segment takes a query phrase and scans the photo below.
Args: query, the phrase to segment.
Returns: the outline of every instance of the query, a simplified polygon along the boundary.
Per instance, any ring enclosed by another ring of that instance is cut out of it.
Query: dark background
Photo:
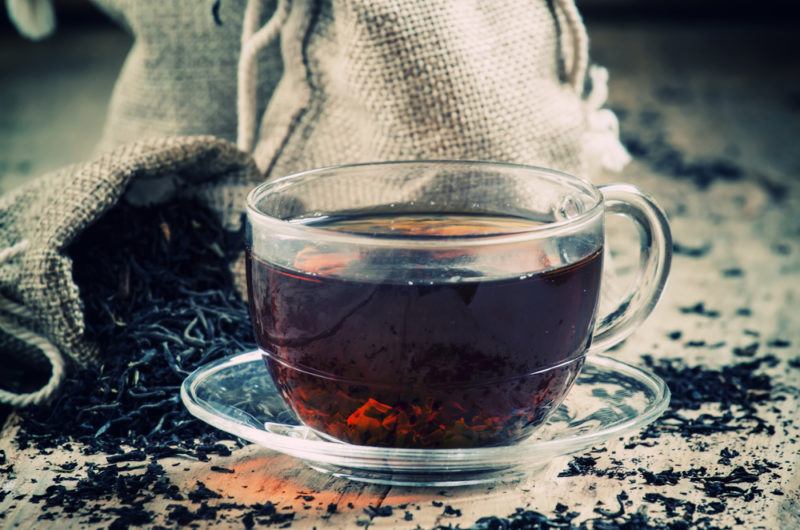
[[[758,2],[750,0],[578,0],[577,5],[585,17],[590,20],[609,17],[614,20],[652,18],[689,19],[705,19],[711,22],[719,22],[724,20],[737,19],[786,22],[786,18],[796,18],[797,2],[793,0],[765,0]],[[73,25],[104,23],[103,17],[88,0],[54,0],[60,22]],[[10,26],[4,10],[0,20],[0,28],[7,30]],[[197,0],[199,4],[204,1],[210,5],[211,0]]]

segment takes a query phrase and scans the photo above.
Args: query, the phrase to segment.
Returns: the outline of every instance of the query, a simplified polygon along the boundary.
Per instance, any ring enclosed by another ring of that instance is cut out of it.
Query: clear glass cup
[[[267,182],[253,190],[247,200],[248,231],[247,250],[248,294],[257,342],[276,387],[300,420],[323,437],[361,445],[413,448],[463,448],[511,444],[530,435],[564,399],[589,353],[603,351],[629,336],[654,308],[668,276],[672,246],[667,218],[653,200],[631,185],[595,186],[579,178],[548,169],[486,162],[423,161],[364,164],[318,169]],[[638,226],[641,238],[640,265],[636,288],[607,315],[596,315],[602,280],[605,212],[627,216]]]

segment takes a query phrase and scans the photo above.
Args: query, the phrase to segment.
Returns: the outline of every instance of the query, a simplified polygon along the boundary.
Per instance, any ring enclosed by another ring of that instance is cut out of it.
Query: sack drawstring
[[[248,153],[253,151],[257,126],[256,120],[257,98],[257,81],[258,54],[280,36],[281,29],[288,16],[289,4],[288,0],[279,0],[275,12],[266,24],[258,30],[258,24],[261,18],[263,0],[248,0],[243,21],[241,44],[241,49],[237,71],[237,115],[238,119],[237,134],[237,145],[239,149]]]
[[[582,95],[584,90],[584,85],[588,66],[589,54],[589,41],[587,31],[574,0],[556,0],[556,8],[560,10],[562,14],[571,38],[571,46],[572,56],[568,62],[565,62],[567,80],[578,95]]]
[[[51,372],[49,380],[44,386],[35,392],[27,393],[16,393],[0,389],[0,402],[14,407],[24,407],[41,403],[50,397],[60,384],[64,376],[64,361],[60,352],[53,343],[44,337],[30,330],[25,328],[3,315],[12,315],[19,319],[33,320],[34,316],[30,310],[5,298],[0,295],[0,332],[1,332],[38,350],[50,362]],[[24,240],[0,251],[0,264],[8,261],[24,252],[28,247],[28,241]]]

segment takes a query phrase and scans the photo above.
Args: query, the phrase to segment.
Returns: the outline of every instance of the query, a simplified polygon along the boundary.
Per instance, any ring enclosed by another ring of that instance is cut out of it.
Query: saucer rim
[[[654,394],[654,398],[644,412],[634,417],[608,425],[596,431],[545,440],[524,441],[514,445],[489,447],[429,449],[364,446],[331,441],[297,438],[260,429],[204,406],[193,390],[196,386],[224,369],[251,362],[262,362],[260,349],[228,356],[201,366],[186,377],[181,386],[180,397],[190,414],[214,427],[261,446],[309,461],[342,465],[342,459],[353,459],[352,466],[369,468],[377,462],[392,459],[395,469],[399,462],[408,462],[412,468],[438,463],[466,465],[470,463],[481,466],[490,461],[493,465],[518,464],[525,460],[521,453],[535,453],[537,461],[547,455],[562,455],[574,452],[621,434],[644,427],[657,419],[668,407],[671,393],[665,382],[652,372],[604,355],[592,354],[586,356],[586,363],[606,370],[616,371],[647,385]],[[303,427],[286,425],[291,429],[303,429]]]

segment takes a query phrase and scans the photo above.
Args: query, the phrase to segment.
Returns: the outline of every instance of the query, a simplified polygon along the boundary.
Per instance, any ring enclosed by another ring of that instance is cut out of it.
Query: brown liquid
[[[586,258],[563,267],[511,279],[469,278],[465,281],[409,282],[397,277],[385,282],[353,281],[309,271],[306,259],[303,272],[278,267],[248,254],[247,267],[251,313],[258,344],[265,353],[266,364],[283,397],[305,424],[321,433],[349,443],[379,446],[428,448],[503,445],[527,436],[560,402],[579,372],[591,336],[602,268],[602,252],[600,248]],[[318,264],[327,263],[323,255],[310,260]],[[340,228],[354,224],[339,220]]]

